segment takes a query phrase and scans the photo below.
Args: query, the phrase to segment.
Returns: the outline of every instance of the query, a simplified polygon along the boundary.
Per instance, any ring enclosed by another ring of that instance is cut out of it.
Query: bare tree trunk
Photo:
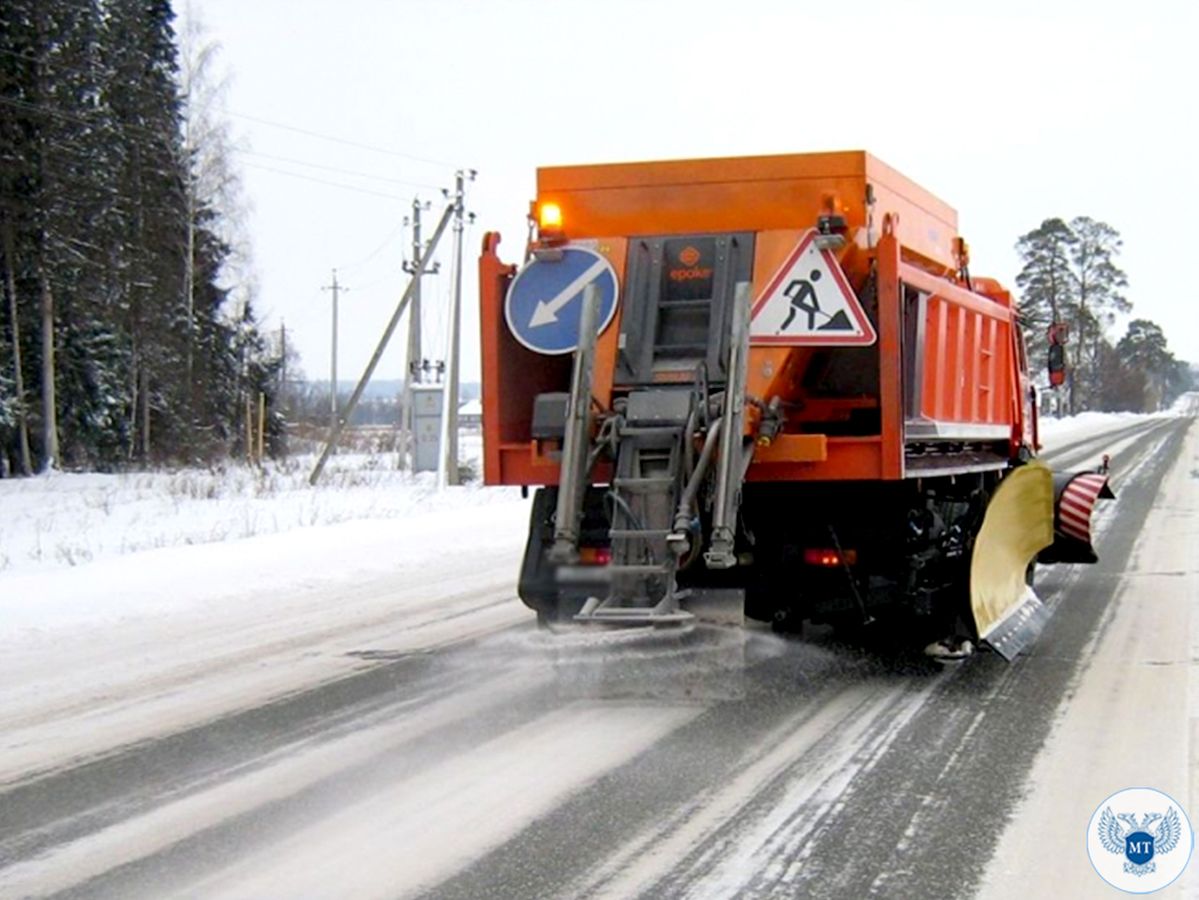
[[[16,288],[12,230],[11,223],[5,218],[3,229],[3,238],[5,265],[5,284],[8,296],[13,346],[14,386],[17,403],[17,432],[21,471],[26,476],[32,475],[32,457],[30,449],[27,417],[25,407],[25,397],[21,351],[21,337]]]
[[[133,460],[135,455],[137,442],[137,415],[140,396],[138,385],[139,359],[138,347],[135,339],[132,345],[130,359],[131,365],[129,373],[130,377],[129,387],[131,394],[129,410],[128,441],[128,447],[127,456],[129,460]]]
[[[196,206],[196,189],[193,178],[189,176],[187,186],[186,256],[184,270],[184,288],[187,310],[186,361],[185,367],[186,389],[187,443],[194,446],[194,434],[196,423],[195,411],[197,394],[194,376],[195,302]]]
[[[140,370],[140,391],[142,402],[142,419],[141,430],[143,459],[148,465],[151,455],[151,436],[150,427],[151,423],[149,381],[147,366],[143,365]]]
[[[58,434],[56,417],[54,309],[52,292],[46,272],[42,269],[39,273],[41,284],[42,378],[43,422],[44,435],[43,442],[43,470],[48,471],[58,466],[59,458]]]

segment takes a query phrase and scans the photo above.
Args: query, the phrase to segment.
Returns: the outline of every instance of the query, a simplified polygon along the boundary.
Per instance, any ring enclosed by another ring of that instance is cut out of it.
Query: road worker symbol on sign
[[[871,345],[877,340],[875,330],[832,253],[815,245],[816,232],[808,231],[787,257],[753,305],[751,315],[751,343],[757,345]]]

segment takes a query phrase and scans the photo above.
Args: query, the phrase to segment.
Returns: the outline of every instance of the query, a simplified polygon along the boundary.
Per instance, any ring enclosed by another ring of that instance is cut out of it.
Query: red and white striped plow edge
[[[1089,544],[1091,543],[1090,524],[1092,511],[1096,500],[1106,484],[1107,476],[1102,474],[1084,474],[1072,479],[1062,492],[1058,506],[1058,518],[1059,530],[1063,533]]]

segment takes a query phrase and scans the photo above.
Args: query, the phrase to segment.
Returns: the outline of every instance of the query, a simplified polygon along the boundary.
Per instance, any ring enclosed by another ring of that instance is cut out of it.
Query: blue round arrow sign
[[[595,283],[601,292],[597,334],[603,332],[615,314],[618,292],[616,275],[610,263],[599,252],[579,247],[566,247],[558,260],[533,259],[517,274],[510,287],[505,302],[505,316],[511,332],[522,345],[535,352],[552,355],[573,352],[577,347],[583,291],[588,284]]]

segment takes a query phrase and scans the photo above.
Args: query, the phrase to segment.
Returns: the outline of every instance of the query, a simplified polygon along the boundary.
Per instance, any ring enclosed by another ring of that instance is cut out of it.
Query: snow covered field
[[[398,470],[395,453],[345,453],[332,457],[315,489],[307,483],[316,456],[299,454],[282,461],[268,461],[261,469],[234,461],[215,468],[113,475],[56,473],[46,477],[0,481],[0,575],[78,566],[106,558],[171,547],[225,542],[362,519],[391,519],[408,517],[418,510],[426,512],[489,502],[505,496],[504,492],[478,490],[478,485],[438,493],[433,472],[415,474]],[[477,472],[480,467],[481,437],[463,434],[464,461]]]

